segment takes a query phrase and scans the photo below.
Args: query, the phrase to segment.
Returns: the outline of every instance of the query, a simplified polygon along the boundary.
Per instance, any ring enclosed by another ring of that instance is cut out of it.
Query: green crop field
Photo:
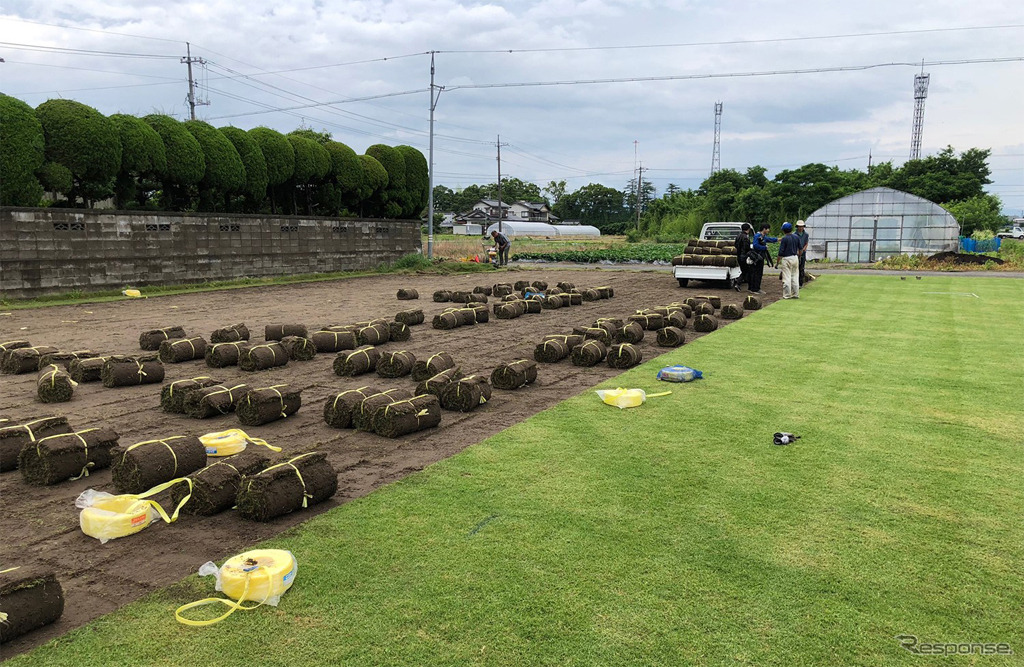
[[[448,460],[317,518],[268,543],[294,551],[300,565],[296,583],[278,607],[239,612],[212,628],[183,628],[172,616],[176,606],[213,593],[212,579],[190,578],[8,663],[13,667],[32,665],[688,665],[918,665],[923,658],[901,647],[897,635],[913,635],[921,643],[1006,643],[1018,656],[1024,654],[1024,434],[1023,281],[1004,279],[826,276],[801,293],[801,300],[781,302],[624,374],[608,385],[674,391],[629,411],[602,405],[590,389]],[[686,362],[705,372],[705,380],[668,386],[653,379],[659,366]],[[972,655],[941,664],[1010,664],[1015,659]],[[775,430],[793,431],[803,438],[788,448],[770,444]]]

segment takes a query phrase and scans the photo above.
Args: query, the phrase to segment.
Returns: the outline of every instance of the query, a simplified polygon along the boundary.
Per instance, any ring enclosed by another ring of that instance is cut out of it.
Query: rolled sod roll
[[[514,290],[513,285],[506,283],[500,283],[492,286],[492,290],[491,295],[495,297],[503,297],[507,295],[511,295]]]
[[[288,356],[289,360],[300,361],[307,361],[312,359],[316,356],[318,349],[313,341],[308,338],[296,336],[286,336],[279,341]]]
[[[42,354],[39,359],[38,366],[38,370],[42,370],[52,364],[56,364],[68,369],[71,361],[78,359],[99,358],[98,353],[88,350],[79,350],[75,351],[59,351],[54,353]]]
[[[25,420],[12,420],[4,422],[0,429],[0,472],[5,472],[17,469],[19,454],[24,447],[45,437],[57,434],[71,433],[74,429],[69,425],[66,417],[62,416],[33,417]]]
[[[452,292],[449,290],[438,290],[433,293],[433,302],[450,302],[452,299]]]
[[[593,289],[586,289],[581,291],[581,294],[583,301],[588,302],[599,300],[601,298],[600,294],[597,290]]]
[[[477,292],[461,292],[460,295],[465,295],[465,301],[461,301],[459,302],[468,304],[472,303],[481,303],[486,304],[488,301],[488,297],[486,294]],[[453,301],[456,301],[454,291],[453,293]]]
[[[241,400],[237,402],[235,410],[241,424],[245,426],[258,426],[285,418],[297,412],[301,406],[301,389],[292,387],[286,384],[281,384],[263,388],[250,389]]]
[[[339,352],[333,363],[333,371],[340,376],[355,376],[375,370],[377,362],[380,358],[380,351],[371,346],[363,346],[355,350]]]
[[[79,383],[96,382],[100,381],[102,369],[105,362],[110,356],[104,356],[86,359],[76,359],[71,361],[68,366],[69,373],[74,381]]]
[[[607,362],[609,367],[616,369],[626,369],[631,368],[641,363],[643,358],[641,350],[637,347],[628,343],[622,343],[611,347],[608,351]]]
[[[519,302],[507,302],[505,303],[496,303],[494,306],[494,313],[497,319],[513,319],[525,314],[525,306],[519,305]]]
[[[447,352],[442,351],[434,354],[425,359],[415,360],[411,371],[412,379],[418,381],[422,381],[432,377],[441,372],[455,367],[455,362],[452,356]]]
[[[196,337],[165,341],[160,345],[159,352],[159,357],[162,362],[167,363],[179,363],[204,358],[207,346],[206,340],[198,336]]]
[[[592,326],[606,329],[612,336],[616,335],[618,331],[622,329],[625,323],[621,318],[598,318]]]
[[[475,286],[472,291],[475,294],[481,294],[488,297],[493,295],[493,287],[489,286]]]
[[[606,345],[611,345],[613,336],[606,328],[600,327],[574,327],[573,333],[578,334],[583,336],[585,340],[598,340]]]
[[[239,368],[243,371],[253,372],[287,365],[289,358],[287,352],[279,341],[249,346],[240,348],[238,363]]]
[[[535,290],[539,292],[545,292],[548,288],[548,282],[538,280],[531,283],[531,287]]]
[[[347,390],[338,393],[333,397],[328,399],[324,406],[323,414],[325,423],[334,428],[349,428],[352,423],[352,414],[363,400],[369,396],[380,393],[380,389],[368,385],[359,388]]]
[[[453,411],[470,412],[490,400],[492,391],[491,385],[485,376],[471,375],[455,381],[445,386],[440,395],[440,403],[442,408]]]
[[[111,428],[91,428],[72,433],[52,435],[40,439],[23,447],[19,455],[19,467],[27,483],[40,486],[57,484],[66,480],[87,476],[92,472],[110,467],[111,461],[111,451],[118,443],[119,435]]]
[[[26,340],[11,340],[9,341],[4,341],[0,342],[0,357],[10,350],[22,348],[31,347],[31,343]]]
[[[444,312],[437,315],[435,315],[432,321],[432,326],[434,329],[445,330],[450,330],[462,326],[464,319],[463,317],[452,312]]]
[[[568,299],[568,305],[573,306],[578,306],[583,304],[583,297],[581,293],[576,292],[574,293],[568,293],[563,296],[563,300]]]
[[[245,323],[239,323],[230,326],[217,329],[212,332],[210,338],[210,343],[223,343],[244,341],[248,341],[250,337],[250,332]]]
[[[412,288],[405,288],[397,290],[397,300],[415,300],[419,299],[419,295],[417,290]]]
[[[393,403],[411,398],[412,394],[408,390],[395,388],[387,390],[370,395],[363,399],[352,413],[352,426],[358,430],[369,432],[373,430],[372,417],[378,409]]]
[[[560,289],[564,290],[568,292],[575,289],[576,287],[574,283],[563,281],[559,281],[556,286]]]
[[[240,516],[246,519],[264,522],[279,516],[320,503],[334,496],[338,489],[337,473],[328,461],[326,453],[312,452],[293,457],[255,474],[243,478],[235,501]]]
[[[399,322],[408,326],[412,326],[422,324],[425,319],[422,309],[411,309],[398,312],[394,318],[395,322]]]
[[[463,377],[460,367],[455,367],[445,370],[419,383],[416,388],[416,394],[431,394],[439,396],[444,387],[448,384]]]
[[[359,328],[356,332],[357,341],[359,345],[378,345],[386,343],[390,340],[390,328],[386,322],[383,324],[374,324]]]
[[[386,318],[376,318],[366,321],[357,322],[352,325],[350,325],[354,331],[364,327],[373,326],[386,326],[389,324],[389,320]]]
[[[204,419],[230,413],[234,411],[238,402],[244,397],[250,387],[245,384],[229,385],[213,385],[188,392],[183,401],[183,412],[189,417],[195,419]]]
[[[614,297],[614,289],[609,286],[602,286],[593,288],[598,292],[600,299],[609,299]]]
[[[547,295],[540,293],[523,292],[523,298],[530,300],[536,300],[542,304]],[[526,295],[529,294],[529,296]]]
[[[403,350],[394,352],[383,352],[376,365],[376,371],[378,375],[383,378],[395,378],[407,376],[411,373],[416,360],[414,354],[408,351]]]
[[[661,347],[677,347],[684,344],[685,340],[685,335],[682,329],[672,326],[667,326],[657,331],[657,345]]]
[[[690,297],[685,299],[683,303],[691,309],[691,313],[687,315],[692,317],[693,312],[696,308],[699,302],[696,298]]]
[[[739,259],[734,255],[729,255],[724,258],[724,266],[731,268],[735,268],[739,267]]]
[[[195,390],[220,384],[219,380],[216,380],[209,376],[198,376],[193,378],[178,380],[164,385],[161,392],[160,403],[164,412],[181,414],[185,412],[184,405],[187,394]]]
[[[546,335],[542,338],[542,342],[549,340],[557,340],[564,343],[570,350],[574,347],[584,342],[584,336],[577,334],[566,335],[558,334],[549,334],[551,335]]]
[[[18,566],[10,567],[6,562],[0,576],[0,615],[3,619],[0,623],[0,643],[6,643],[32,631],[56,621],[62,615],[64,608],[64,596],[62,588],[53,571],[37,566]]]
[[[685,303],[679,305],[681,311],[688,319],[693,317],[693,310],[691,306]]]
[[[563,300],[561,296],[551,295],[544,298],[542,302],[542,307],[546,309],[556,309],[564,307]]]
[[[474,304],[466,307],[457,309],[453,312],[463,317],[465,324],[477,324],[489,322],[489,312],[485,304]]]
[[[389,330],[389,341],[402,342],[408,341],[411,337],[411,330],[409,326],[401,322],[394,321],[388,324]]]
[[[187,475],[205,466],[207,462],[206,448],[197,436],[172,436],[165,438],[144,441],[125,447],[119,445],[113,449],[111,466],[112,480],[119,493],[136,494],[173,479]]]
[[[519,280],[514,283],[514,290],[521,292],[527,290],[531,288],[531,282],[524,280]]]
[[[307,327],[302,324],[276,324],[265,326],[265,341],[279,341],[286,336],[296,336],[307,337],[308,333]]]
[[[534,359],[539,362],[546,363],[555,363],[567,357],[570,353],[570,349],[565,342],[557,340],[545,340],[538,344],[534,351]]]
[[[556,286],[554,287],[549,287],[545,292],[546,295],[562,295],[566,293],[561,289]]]
[[[697,303],[696,307],[693,310],[694,314],[697,315],[705,314],[708,315],[713,315],[715,311],[715,307],[709,302],[705,301],[702,301]]]
[[[501,302],[512,302],[517,301],[522,299],[521,295],[517,293],[511,293],[501,297]]]
[[[595,340],[587,340],[571,349],[571,360],[574,365],[584,367],[591,367],[596,365],[605,359],[607,355],[607,349],[605,345],[599,341]]]
[[[716,295],[698,295],[696,298],[700,301],[704,301],[708,302],[716,309],[720,309],[722,304],[721,297]]]
[[[540,314],[543,310],[542,302],[538,300],[523,300],[519,302],[522,303],[525,308],[525,314]]]
[[[425,394],[391,404],[377,410],[372,417],[373,431],[380,436],[392,438],[438,426],[441,421],[441,409],[438,397],[431,394]]]
[[[39,371],[39,363],[42,356],[58,352],[58,348],[50,346],[36,346],[13,349],[5,352],[0,370],[6,374],[21,374]]]
[[[248,347],[248,343],[241,341],[232,342],[216,343],[207,346],[205,356],[206,366],[213,368],[222,368],[230,366],[237,366],[241,352]]]
[[[259,473],[269,465],[271,459],[262,448],[248,448],[238,454],[220,459],[187,476],[192,481],[190,498],[181,509],[188,514],[202,516],[210,516],[229,509],[234,506],[243,477]],[[175,486],[175,506],[182,500],[189,487],[184,484]]]
[[[52,364],[39,372],[37,379],[37,396],[41,402],[46,403],[66,402],[71,400],[77,383],[73,380],[68,372],[56,364]]]
[[[312,340],[315,345],[318,352],[336,352],[344,350],[352,350],[358,347],[355,331],[336,331],[323,330],[312,333]]]
[[[666,317],[669,315],[670,309],[667,307],[663,306],[659,307],[649,308],[638,311],[639,314],[657,314]]]
[[[145,331],[140,334],[139,341],[140,348],[145,351],[155,351],[159,350],[161,343],[168,340],[185,338],[186,334],[182,326],[173,326],[164,328]]]
[[[744,310],[758,310],[762,308],[762,304],[761,300],[757,297],[752,295],[748,295],[744,300],[743,305]]]
[[[726,304],[721,308],[720,315],[721,319],[734,320],[742,318],[743,314],[743,308],[738,304]]]
[[[705,314],[699,314],[694,319],[693,326],[696,331],[701,332],[710,332],[716,330],[719,324],[713,315]]]
[[[104,387],[110,388],[161,383],[164,379],[164,366],[156,355],[130,356],[115,355],[108,358],[105,362],[101,371],[101,379]]]
[[[639,323],[634,321],[629,321],[616,333],[615,340],[616,343],[624,343],[637,344],[643,341],[645,333],[643,326]]]
[[[533,360],[521,359],[509,363],[500,365],[491,372],[490,381],[494,388],[505,390],[514,390],[536,381],[537,375],[537,362]]]
[[[669,326],[673,326],[681,329],[685,328],[688,320],[684,312],[680,310],[681,311],[674,311],[669,314],[666,319],[666,324]]]
[[[631,322],[635,322],[641,325],[646,330],[656,330],[665,326],[665,319],[663,316],[655,314],[644,315],[640,314],[635,314],[628,317],[627,320]]]

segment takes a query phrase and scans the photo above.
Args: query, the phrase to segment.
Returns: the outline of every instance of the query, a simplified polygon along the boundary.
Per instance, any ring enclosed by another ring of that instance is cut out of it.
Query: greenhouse
[[[553,225],[545,223],[509,220],[502,222],[502,232],[510,237],[520,236],[529,237],[543,237],[547,238],[562,237],[600,237],[600,231],[595,227],[587,225]],[[498,223],[494,223],[487,228],[485,235],[489,236],[492,231],[498,231]]]
[[[890,256],[902,254],[930,254],[958,249],[960,228],[955,218],[939,205],[917,196],[890,188],[878,187],[862,191],[836,200],[815,211],[806,221],[809,238],[808,259],[812,261],[824,259],[845,262],[873,262]]]

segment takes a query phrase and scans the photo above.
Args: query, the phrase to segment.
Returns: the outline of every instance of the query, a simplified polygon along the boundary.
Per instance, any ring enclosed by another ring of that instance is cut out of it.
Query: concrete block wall
[[[76,290],[85,292],[133,286],[164,285],[254,277],[267,277],[370,269],[421,249],[419,221],[283,217],[224,214],[121,212],[102,210],[0,207],[0,297],[27,298]]]

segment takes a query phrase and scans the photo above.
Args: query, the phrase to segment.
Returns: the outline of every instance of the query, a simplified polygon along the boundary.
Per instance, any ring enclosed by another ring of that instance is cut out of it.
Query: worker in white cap
[[[799,285],[803,286],[806,281],[806,253],[809,241],[809,236],[806,230],[806,224],[804,220],[797,220],[796,227],[795,235],[800,239],[799,260]]]

